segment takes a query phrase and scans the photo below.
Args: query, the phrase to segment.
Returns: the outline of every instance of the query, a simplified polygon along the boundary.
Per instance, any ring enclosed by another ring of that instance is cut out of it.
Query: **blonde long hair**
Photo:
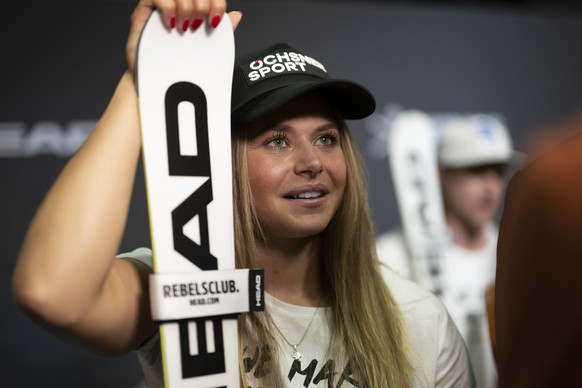
[[[336,121],[340,128],[340,139],[347,166],[347,180],[342,202],[327,228],[321,235],[321,249],[324,297],[329,305],[330,339],[330,350],[344,355],[349,362],[355,378],[365,387],[390,387],[405,388],[411,386],[412,367],[404,351],[404,329],[400,311],[382,277],[375,249],[375,234],[367,199],[368,187],[366,170],[361,156],[344,120],[336,113]],[[266,239],[254,208],[249,179],[246,148],[248,140],[247,133],[243,128],[232,128],[233,163],[233,190],[235,209],[234,216],[237,268],[260,268],[256,242]],[[250,313],[239,316],[239,334],[241,368],[243,368],[243,349],[251,336],[260,344],[266,344],[268,349],[277,349],[268,313]],[[264,376],[264,387],[284,387],[275,363],[271,374]],[[246,383],[244,368],[241,379]]]

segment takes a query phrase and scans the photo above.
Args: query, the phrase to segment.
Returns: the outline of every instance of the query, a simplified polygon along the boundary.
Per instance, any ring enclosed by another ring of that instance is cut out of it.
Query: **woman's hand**
[[[136,7],[132,15],[130,31],[126,46],[126,51],[128,66],[128,70],[133,74],[135,69],[136,55],[137,47],[141,33],[147,21],[154,9],[158,9],[162,15],[163,21],[166,26],[171,29],[175,29],[180,32],[197,29],[205,20],[213,27],[217,27],[224,16],[227,7],[226,0],[141,0]],[[234,30],[236,29],[242,17],[242,12],[233,11],[228,13]]]

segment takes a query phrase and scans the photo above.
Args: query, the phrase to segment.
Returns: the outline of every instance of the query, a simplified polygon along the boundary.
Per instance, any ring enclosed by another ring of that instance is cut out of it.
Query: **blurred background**
[[[568,131],[582,110],[582,5],[580,1],[550,0],[463,1],[311,0],[232,0],[230,8],[244,11],[244,19],[235,36],[238,51],[281,40],[324,63],[333,76],[356,80],[367,86],[377,98],[377,112],[366,120],[350,123],[370,171],[370,201],[378,233],[400,223],[385,151],[386,131],[392,113],[398,109],[419,109],[432,114],[485,112],[500,115],[510,130],[517,149],[533,155]],[[3,387],[141,387],[141,372],[134,355],[110,359],[87,356],[41,329],[17,310],[10,295],[10,276],[28,223],[52,181],[92,128],[99,117],[125,67],[124,46],[134,0],[79,0],[75,1],[12,2],[0,12],[0,321],[0,373]],[[138,174],[127,231],[120,250],[150,245],[143,176]]]

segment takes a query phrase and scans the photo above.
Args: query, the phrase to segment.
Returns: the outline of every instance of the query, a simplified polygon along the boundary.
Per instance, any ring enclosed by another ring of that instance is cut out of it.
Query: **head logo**
[[[28,129],[25,122],[8,122],[0,123],[0,157],[9,158],[28,158],[43,155],[50,155],[58,157],[69,157],[75,153],[84,142],[89,134],[96,127],[96,120],[81,120],[77,121],[71,121],[64,125],[56,121],[40,121],[35,123]]]

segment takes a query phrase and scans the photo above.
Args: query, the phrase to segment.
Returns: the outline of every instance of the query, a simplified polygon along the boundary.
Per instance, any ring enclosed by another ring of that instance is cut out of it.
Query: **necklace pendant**
[[[302,356],[298,351],[297,349],[297,345],[292,345],[294,350],[293,350],[292,354],[292,358],[295,360],[299,360]]]

